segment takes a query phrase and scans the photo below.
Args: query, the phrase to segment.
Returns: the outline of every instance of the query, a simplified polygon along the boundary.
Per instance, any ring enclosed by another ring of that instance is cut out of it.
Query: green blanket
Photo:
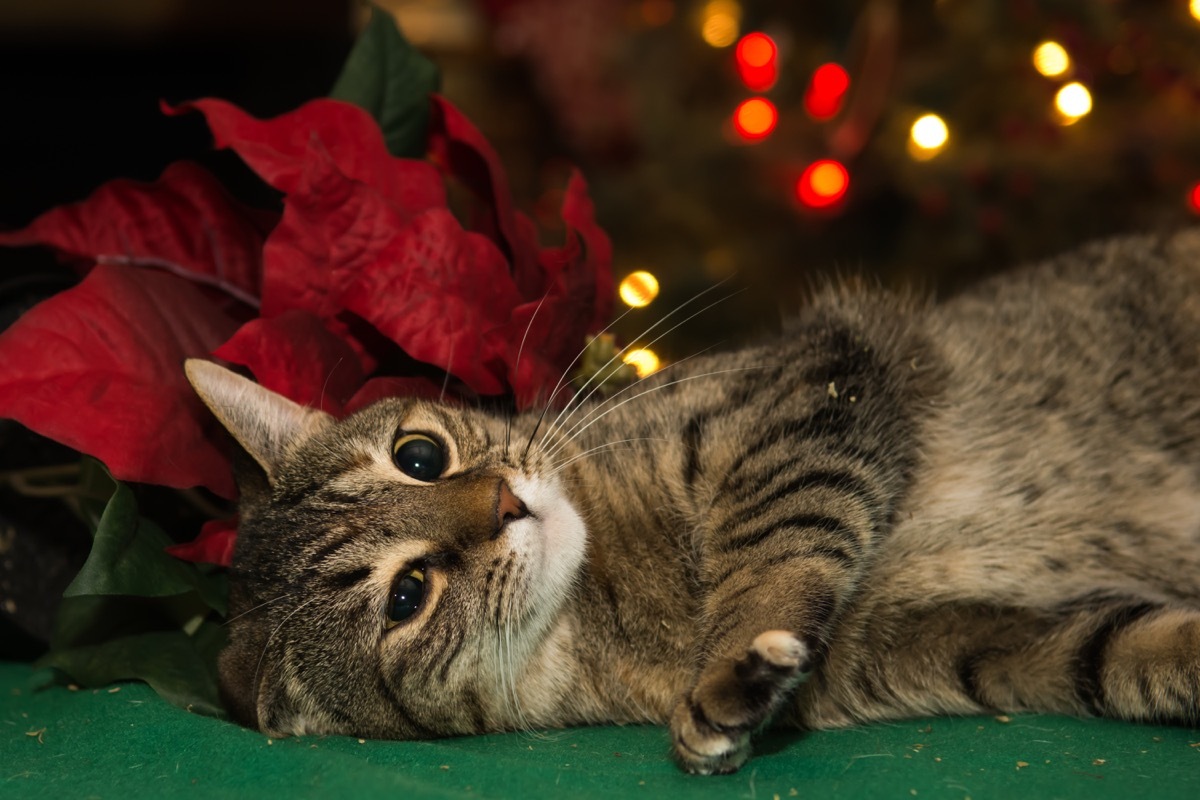
[[[637,797],[740,798],[973,798],[1189,798],[1200,798],[1200,731],[1043,716],[988,717],[922,720],[850,730],[800,734],[780,732],[762,737],[753,760],[736,776],[694,777],[680,774],[668,758],[665,730],[647,726],[593,728],[419,742],[360,741],[342,737],[309,737],[279,740],[169,706],[143,685],[127,683],[100,690],[37,689],[48,677],[22,664],[0,664],[0,798],[75,797],[201,797],[320,796],[412,798],[514,798]]]

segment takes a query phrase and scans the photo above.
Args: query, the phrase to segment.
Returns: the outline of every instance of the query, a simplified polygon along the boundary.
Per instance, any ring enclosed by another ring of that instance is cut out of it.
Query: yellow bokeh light
[[[1037,46],[1033,53],[1032,60],[1035,67],[1040,74],[1047,77],[1054,77],[1064,74],[1070,67],[1070,59],[1065,49],[1059,43],[1052,41],[1045,41]]]
[[[703,40],[712,47],[723,48],[733,45],[739,39],[741,16],[741,5],[733,0],[712,0],[702,8],[700,15],[700,30]]]
[[[939,151],[946,143],[949,136],[949,131],[943,119],[936,114],[924,114],[913,123],[910,133],[912,143],[918,148],[925,151]]]
[[[1200,0],[1191,0],[1189,4],[1189,10],[1194,19],[1200,20]]]
[[[1060,121],[1064,124],[1071,124],[1090,112],[1092,108],[1092,100],[1090,92],[1084,85],[1075,81],[1062,87],[1055,96],[1055,106],[1061,116]]]
[[[628,352],[623,357],[624,362],[634,367],[639,377],[645,377],[657,371],[660,366],[660,359],[653,351],[647,348],[639,348]]]
[[[646,271],[636,271],[625,277],[620,283],[618,292],[623,302],[632,307],[639,308],[646,306],[657,297],[659,290],[659,283],[654,275]]]

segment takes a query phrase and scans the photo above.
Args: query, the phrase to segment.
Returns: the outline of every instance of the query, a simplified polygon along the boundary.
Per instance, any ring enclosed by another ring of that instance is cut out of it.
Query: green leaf
[[[129,487],[119,483],[101,517],[95,533],[92,550],[82,569],[63,594],[65,598],[91,595],[128,595],[146,597],[164,597],[196,592],[208,607],[225,614],[227,596],[222,579],[201,573],[196,567],[169,556],[164,549],[173,543],[158,526],[139,515],[135,498]]]
[[[38,666],[55,668],[82,686],[98,687],[122,680],[141,680],[147,683],[162,697],[173,704],[206,715],[225,716],[217,693],[216,654],[224,643],[224,628],[207,622],[193,637],[179,631],[154,631],[120,637],[99,644],[56,650],[47,654],[38,662]]]
[[[398,157],[419,158],[424,156],[430,109],[429,95],[438,89],[439,79],[438,69],[403,37],[390,14],[372,5],[370,20],[354,46],[331,92],[331,97],[356,104],[370,112],[380,125],[389,152]]]

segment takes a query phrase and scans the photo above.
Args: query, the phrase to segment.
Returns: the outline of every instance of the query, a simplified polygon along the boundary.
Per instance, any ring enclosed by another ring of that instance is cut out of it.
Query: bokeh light
[[[919,160],[931,158],[943,149],[949,138],[949,130],[943,119],[936,114],[930,113],[922,116],[913,123],[910,132],[910,155]]]
[[[819,67],[814,72],[804,97],[804,106],[807,113],[813,118],[819,121],[827,120],[837,115],[841,108],[850,84],[849,74],[841,65],[830,62]]]
[[[657,371],[661,363],[659,357],[651,350],[647,348],[638,348],[628,352],[621,358],[625,363],[634,367],[639,377],[645,377]]]
[[[733,0],[711,0],[702,9],[700,15],[700,32],[704,41],[712,47],[720,48],[729,47],[737,41],[740,30],[741,14],[741,5]]]
[[[646,306],[656,298],[659,292],[659,282],[653,274],[647,271],[640,270],[627,275],[621,282],[618,289],[618,293],[623,302],[630,307],[639,308]]]
[[[1071,124],[1089,113],[1092,108],[1092,100],[1090,92],[1082,83],[1072,82],[1062,87],[1055,96],[1055,106],[1060,115],[1060,121],[1064,124]]]
[[[849,173],[845,166],[836,160],[824,159],[810,164],[804,171],[797,183],[796,191],[798,199],[806,206],[813,208],[826,208],[835,204],[844,197],[849,187]]]
[[[775,129],[778,119],[778,113],[774,104],[764,98],[755,97],[743,101],[734,112],[733,123],[738,134],[748,141],[759,141],[766,137]]]
[[[1200,181],[1196,181],[1189,189],[1187,196],[1187,202],[1189,209],[1195,214],[1200,215]]]
[[[1042,75],[1048,77],[1055,77],[1066,73],[1070,66],[1070,59],[1065,49],[1058,43],[1054,41],[1045,41],[1038,45],[1033,52],[1032,60],[1035,68]]]
[[[735,58],[738,72],[745,85],[753,91],[765,91],[773,87],[778,78],[777,47],[774,41],[764,33],[754,32],[744,36],[739,40],[735,52]]]

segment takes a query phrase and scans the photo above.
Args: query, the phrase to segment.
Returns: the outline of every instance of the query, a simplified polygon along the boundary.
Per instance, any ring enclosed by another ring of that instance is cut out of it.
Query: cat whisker
[[[271,643],[274,637],[290,619],[306,606],[318,599],[316,594],[308,600],[302,603],[286,616],[273,630],[264,643],[262,652],[256,666],[255,672],[251,684],[253,686],[258,686],[258,680],[262,665]]]
[[[290,597],[295,593],[286,593],[248,609],[237,615],[229,618],[222,623],[222,626],[227,626],[233,622],[255,611],[263,608],[281,600]]]
[[[552,433],[558,433],[586,402],[600,389],[602,382],[597,382],[587,394],[583,394],[583,389],[598,376],[604,373],[613,362],[630,350],[631,344],[620,350],[593,375],[576,396],[569,401],[547,430],[541,441],[547,442]],[[644,345],[650,347],[697,316],[745,291],[741,289],[726,295],[692,313]],[[682,304],[634,338],[634,342],[643,338],[689,303],[703,295],[703,293]],[[709,288],[716,288],[722,285],[724,281]]]
[[[344,359],[340,358],[338,360],[326,375],[319,397],[319,403],[318,408],[325,408],[325,398],[328,385],[332,378],[333,374],[340,365]]]
[[[537,316],[550,293],[550,288],[546,292],[542,297],[530,318],[523,335],[519,346],[513,369],[513,376],[514,380],[519,379],[519,369],[524,347],[528,336],[534,322]],[[505,438],[505,451],[509,451],[510,445],[511,428],[513,412],[510,406],[506,417]]]
[[[645,376],[624,387],[588,410],[588,412],[577,424],[584,422],[590,419],[608,405],[627,392],[638,387],[651,376]],[[669,364],[656,374],[661,374],[672,368],[676,369],[684,363],[702,355],[718,345],[714,344],[675,362]],[[561,446],[568,442],[571,436],[560,437],[558,442],[552,445],[547,451],[547,457],[551,457],[561,450]],[[559,432],[570,420],[569,416],[559,428]]]
[[[557,465],[550,471],[549,475],[556,475],[572,463],[579,460],[617,446],[623,444],[639,441],[654,441],[665,442],[669,440],[657,437],[635,437],[606,443],[593,448],[573,456],[566,461]]]
[[[564,388],[564,382],[575,365],[586,352],[590,344],[590,339],[569,364],[560,377],[542,410],[528,439],[522,455],[523,462],[546,416],[559,392]],[[726,283],[731,278],[726,278],[696,294],[678,305],[652,326],[642,333],[642,337],[686,306]],[[597,338],[607,332],[635,309],[630,307],[592,338]],[[628,348],[623,348],[580,388],[581,394],[598,374],[602,374],[617,356]],[[563,411],[570,407],[571,401],[569,399]]]
[[[456,340],[451,336],[447,365],[445,372],[441,389],[439,394],[438,401],[440,403],[444,402],[444,398],[448,387],[448,383],[451,375],[451,370],[453,363],[453,357]]]
[[[665,383],[634,395],[600,413],[584,419],[576,427],[567,432],[568,438],[555,447],[547,456],[551,457],[601,419],[626,404],[667,388],[690,381],[728,373],[767,368],[768,364],[746,367],[740,367],[713,371],[687,377]]]

